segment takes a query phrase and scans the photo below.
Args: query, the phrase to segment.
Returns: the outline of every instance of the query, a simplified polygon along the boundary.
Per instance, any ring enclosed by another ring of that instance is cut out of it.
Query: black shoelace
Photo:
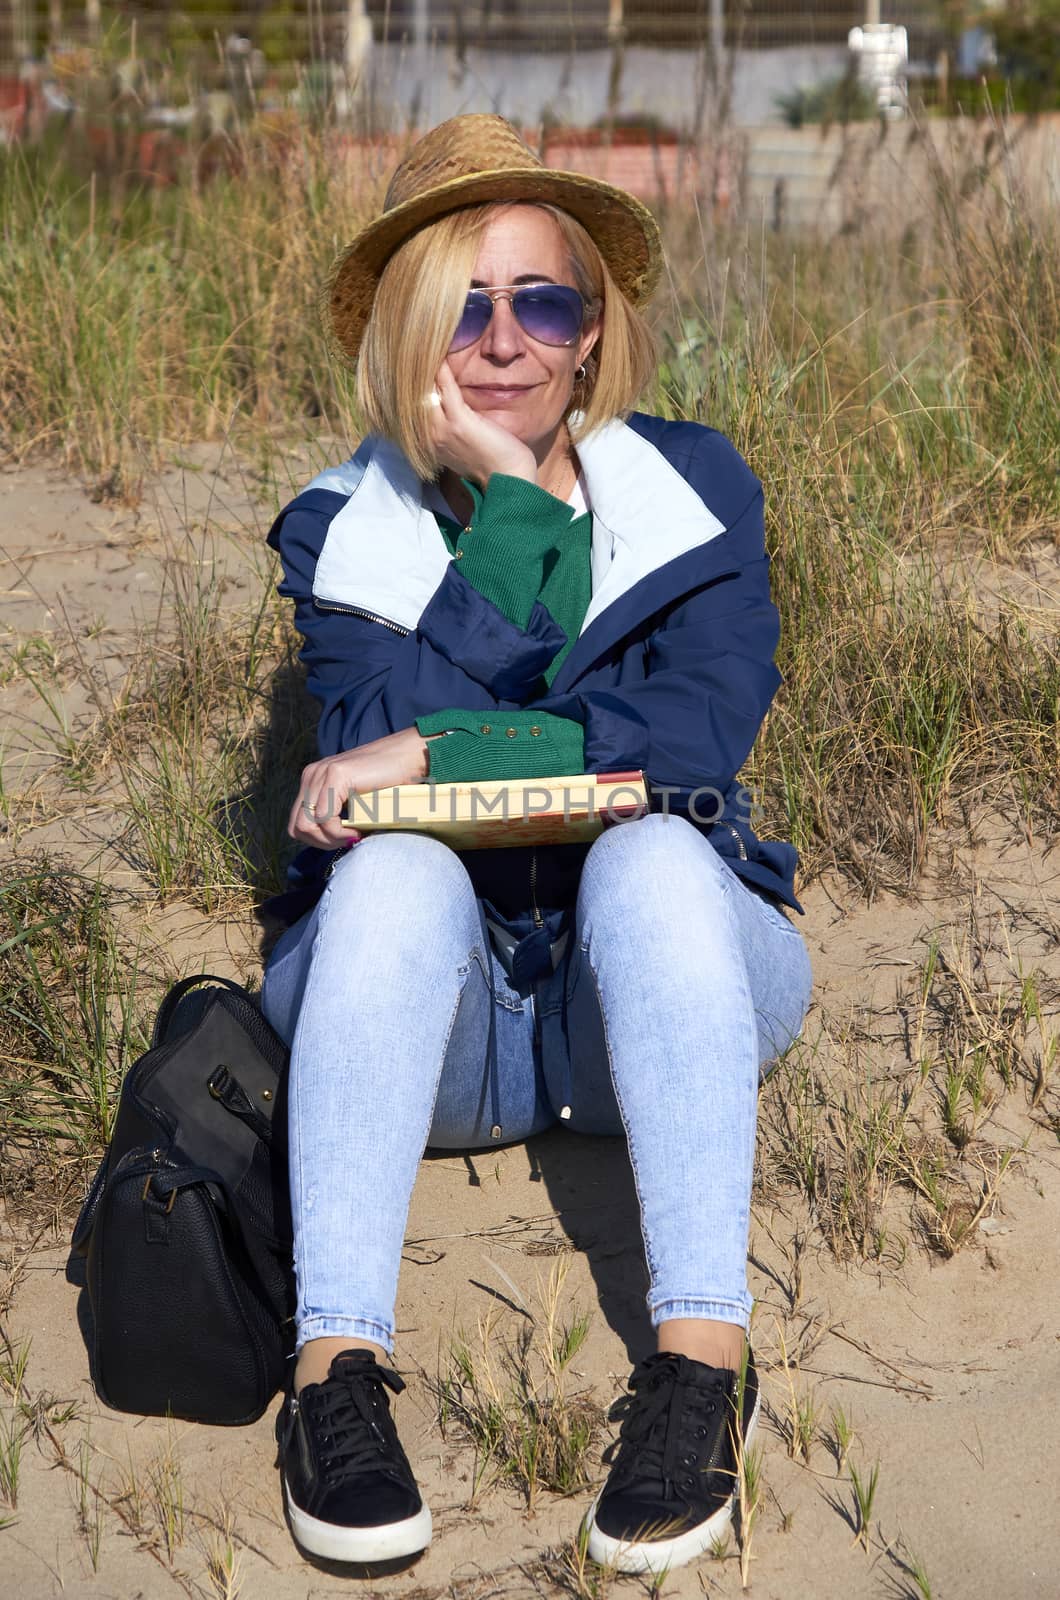
[[[697,1372],[683,1359],[662,1352],[646,1358],[634,1371],[628,1383],[634,1394],[623,1402],[625,1413],[618,1439],[613,1446],[615,1466],[608,1488],[616,1488],[632,1480],[662,1480],[664,1496],[686,1500],[685,1491],[696,1487],[701,1461],[708,1461],[714,1454],[713,1436],[725,1420],[729,1403],[727,1378],[719,1370],[709,1377]]]
[[[337,1486],[372,1470],[401,1483],[407,1479],[404,1463],[381,1384],[400,1394],[406,1384],[391,1369],[374,1364],[360,1370],[348,1370],[327,1380],[299,1403],[313,1434],[319,1470],[330,1486]],[[296,1413],[292,1413],[289,1428],[293,1429]]]

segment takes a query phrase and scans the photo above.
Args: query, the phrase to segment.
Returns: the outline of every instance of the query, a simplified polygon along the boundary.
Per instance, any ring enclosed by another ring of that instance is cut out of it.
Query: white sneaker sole
[[[601,1495],[596,1497],[586,1515],[585,1523],[589,1531],[587,1550],[588,1557],[606,1569],[625,1574],[651,1573],[661,1577],[671,1569],[688,1563],[709,1550],[726,1536],[730,1529],[738,1491],[734,1491],[728,1502],[703,1523],[673,1538],[641,1541],[618,1539],[603,1532],[595,1523],[595,1513]],[[753,1441],[760,1415],[760,1391],[744,1439],[745,1450]]]
[[[314,1518],[295,1504],[285,1477],[284,1487],[291,1528],[298,1543],[309,1553],[338,1562],[363,1563],[386,1561],[414,1554],[427,1548],[432,1538],[432,1517],[425,1502],[415,1516],[400,1521],[375,1527],[348,1527]]]

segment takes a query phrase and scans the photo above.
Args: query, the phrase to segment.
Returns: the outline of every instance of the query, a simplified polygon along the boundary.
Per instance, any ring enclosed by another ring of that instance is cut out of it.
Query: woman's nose
[[[499,360],[511,360],[523,350],[523,335],[515,316],[510,299],[506,297],[495,299],[492,316],[483,337],[481,349],[483,354]]]

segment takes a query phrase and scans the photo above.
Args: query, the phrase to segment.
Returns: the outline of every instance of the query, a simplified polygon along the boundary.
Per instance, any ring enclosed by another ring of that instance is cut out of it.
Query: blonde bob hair
[[[600,336],[584,362],[585,376],[574,383],[566,421],[575,442],[611,419],[627,415],[654,374],[657,358],[654,338],[643,318],[621,294],[589,233],[572,215],[550,204],[504,200],[458,209],[417,230],[397,249],[382,271],[358,358],[357,397],[366,429],[396,441],[421,479],[435,479],[441,468],[431,446],[426,398],[432,389],[467,297],[482,234],[493,215],[516,204],[534,204],[553,215],[567,246],[573,283],[601,322]]]

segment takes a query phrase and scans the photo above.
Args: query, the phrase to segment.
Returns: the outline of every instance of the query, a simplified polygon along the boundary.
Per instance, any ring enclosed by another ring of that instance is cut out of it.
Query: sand
[[[427,1158],[414,1191],[399,1293],[397,1363],[409,1386],[396,1403],[397,1422],[436,1522],[431,1549],[407,1570],[366,1576],[308,1561],[295,1548],[284,1525],[273,1437],[278,1398],[254,1427],[229,1430],[118,1415],[95,1398],[79,1323],[80,1291],[63,1236],[43,1219],[7,1218],[0,1247],[0,1310],[8,1339],[30,1342],[25,1393],[75,1404],[74,1415],[25,1438],[17,1509],[0,1515],[0,1596],[243,1596],[245,1600],[315,1600],[354,1593],[399,1597],[647,1593],[640,1579],[574,1579],[564,1564],[588,1493],[566,1498],[541,1492],[532,1506],[511,1486],[474,1491],[475,1452],[455,1428],[439,1426],[437,1387],[453,1336],[493,1312],[496,1342],[537,1316],[548,1270],[565,1265],[562,1306],[590,1314],[589,1333],[569,1372],[569,1388],[607,1408],[650,1343],[635,1195],[622,1143],[555,1132],[494,1153]],[[1008,1096],[990,1129],[991,1149],[1026,1145],[971,1240],[950,1260],[928,1250],[914,1229],[909,1195],[896,1197],[886,1213],[892,1241],[875,1263],[838,1261],[795,1194],[768,1182],[755,1208],[750,1239],[755,1341],[763,1382],[764,1497],[751,1544],[750,1592],[761,1600],[839,1600],[924,1594],[911,1571],[921,1561],[934,1600],[1028,1600],[1060,1594],[1060,1543],[1054,1397],[1060,1389],[1060,1297],[1056,1285],[1056,1242],[1060,1234],[1060,1159],[1054,1129],[1027,1116],[1023,1091]],[[221,562],[234,608],[254,591],[270,489],[205,447],[152,482],[137,510],[97,503],[59,466],[26,466],[0,473],[0,651],[36,635],[59,656],[67,722],[74,730],[93,714],[68,641],[89,632],[93,666],[116,685],[139,630],[150,630],[167,560]],[[932,874],[912,900],[883,896],[868,906],[837,879],[809,886],[803,927],[814,959],[817,989],[808,1028],[856,1023],[886,1052],[898,1047],[897,993],[933,929],[958,938],[971,913],[1058,992],[1060,853],[998,819],[973,843],[955,831],[946,875]],[[70,801],[56,817],[53,718],[18,674],[0,687],[5,793],[13,798],[1,846],[5,870],[45,848],[124,887],[175,971],[210,969],[246,979],[259,971],[258,930],[248,917],[221,922],[178,900],[160,912],[149,903],[142,878],[114,842],[113,814]],[[854,1542],[851,1484],[822,1436],[837,1405],[854,1421],[850,1460],[880,1472],[867,1549]],[[788,1395],[780,1340],[797,1366],[797,1390],[816,1396],[820,1428],[808,1461],[791,1459],[782,1434]],[[661,1586],[665,1596],[737,1595],[741,1588],[735,1540],[724,1555],[674,1572]],[[162,1505],[178,1476],[184,1514],[167,1547]],[[1060,594],[1054,563],[1035,566],[1033,580],[1054,607]],[[236,1559],[228,1586],[219,1565],[228,1539]],[[600,1480],[599,1449],[614,1433],[608,1423],[589,1465]]]

